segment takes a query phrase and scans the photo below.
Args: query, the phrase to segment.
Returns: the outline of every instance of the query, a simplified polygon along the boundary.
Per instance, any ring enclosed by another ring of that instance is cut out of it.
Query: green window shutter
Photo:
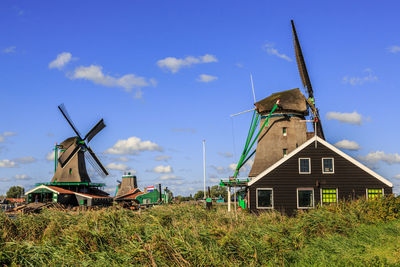
[[[335,189],[322,189],[322,202],[323,204],[336,203],[337,201],[337,190]]]
[[[368,189],[368,199],[375,199],[383,196],[383,192],[382,189]]]

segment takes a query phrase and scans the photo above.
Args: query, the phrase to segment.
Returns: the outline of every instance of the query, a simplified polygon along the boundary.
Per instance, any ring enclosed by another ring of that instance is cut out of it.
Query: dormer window
[[[310,174],[311,172],[311,162],[310,158],[299,158],[299,173],[302,174]]]
[[[287,136],[287,127],[283,127],[282,130],[283,136]]]

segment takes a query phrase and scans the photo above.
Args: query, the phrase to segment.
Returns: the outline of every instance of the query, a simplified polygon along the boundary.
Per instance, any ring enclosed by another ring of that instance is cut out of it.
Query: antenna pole
[[[256,103],[256,99],[255,94],[254,87],[252,74],[250,73],[251,84],[252,88],[253,97],[254,103]]]
[[[203,138],[203,170],[204,186],[204,199],[206,199],[206,170],[205,155],[205,141]]]

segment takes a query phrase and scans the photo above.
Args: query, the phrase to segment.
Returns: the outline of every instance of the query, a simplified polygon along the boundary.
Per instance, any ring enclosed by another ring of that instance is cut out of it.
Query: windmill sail
[[[315,116],[316,123],[315,123],[314,127],[314,131],[317,131],[317,135],[318,135],[323,139],[325,139],[321,121],[318,109],[314,106],[315,104],[313,89],[311,83],[306,66],[304,58],[299,41],[296,30],[293,19],[291,21],[293,36],[294,44],[296,59],[300,76],[304,87],[307,88],[308,97],[313,99],[313,103],[309,103],[310,106]]]

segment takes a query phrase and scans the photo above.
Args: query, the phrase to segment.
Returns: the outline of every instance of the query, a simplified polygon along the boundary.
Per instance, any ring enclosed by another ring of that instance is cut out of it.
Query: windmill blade
[[[325,140],[325,138],[323,130],[322,123],[320,118],[318,109],[316,109],[316,115],[317,119],[316,128],[317,128],[316,130],[314,125],[314,131],[317,130],[317,135],[319,134],[320,137],[324,140]]]
[[[104,128],[107,126],[104,123],[103,119],[101,119],[86,135],[84,138],[84,140],[87,140],[87,142],[91,142],[89,141],[96,135]]]
[[[67,150],[62,153],[58,160],[61,165],[62,168],[66,165],[73,156],[80,150],[80,146],[74,143],[74,144],[68,147]]]
[[[308,95],[313,98],[313,91],[312,87],[308,73],[303,55],[299,41],[293,20],[291,20],[292,29],[293,33],[294,43],[296,58],[297,63],[303,86],[307,88]]]
[[[66,109],[64,105],[65,104],[62,104],[58,106],[59,109],[71,127],[80,139],[82,140],[80,132],[77,130]]]
[[[98,172],[100,176],[104,177],[108,175],[109,174],[105,167],[102,164],[95,154],[91,148],[87,146],[87,151],[90,153],[85,153],[87,159],[94,169]]]

